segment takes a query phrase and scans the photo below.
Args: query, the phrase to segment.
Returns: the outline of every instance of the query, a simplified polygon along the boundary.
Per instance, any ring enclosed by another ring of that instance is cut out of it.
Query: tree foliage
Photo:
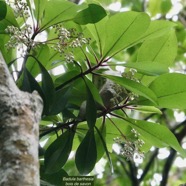
[[[169,160],[173,161],[177,151],[181,157],[186,157],[186,151],[180,146],[185,134],[185,121],[177,124],[174,118],[174,109],[178,109],[183,112],[186,108],[186,75],[181,71],[175,71],[176,66],[180,65],[185,66],[180,61],[184,60],[186,34],[182,22],[165,19],[173,6],[170,0],[150,0],[146,5],[144,1],[136,0],[119,2],[120,6],[129,9],[122,11],[109,11],[108,7],[112,1],[106,0],[99,3],[88,1],[79,5],[65,0],[33,0],[24,1],[18,0],[13,3],[1,1],[0,3],[0,49],[12,74],[17,85],[21,90],[29,92],[37,90],[44,102],[44,108],[40,125],[40,143],[41,179],[55,185],[60,185],[62,175],[80,175],[93,174],[93,170],[97,162],[103,157],[107,159],[110,170],[105,169],[104,179],[106,180],[114,168],[117,177],[116,182],[121,185],[126,182],[130,185],[148,184],[155,173],[165,172],[161,185],[167,182],[167,176],[172,163],[165,161],[165,167],[168,171],[163,170],[162,164],[159,168],[150,169],[153,165],[158,154],[158,148],[171,148]],[[145,158],[138,167],[135,162],[136,157]],[[119,154],[115,153],[112,148],[112,144],[118,144]],[[138,177],[136,171],[143,167],[143,173]],[[177,16],[183,19],[184,8]],[[99,185],[101,181],[99,179],[95,182]],[[164,161],[157,160],[160,165]],[[151,146],[156,149],[151,151]],[[73,158],[69,157],[74,152]],[[118,161],[120,166],[116,167]]]

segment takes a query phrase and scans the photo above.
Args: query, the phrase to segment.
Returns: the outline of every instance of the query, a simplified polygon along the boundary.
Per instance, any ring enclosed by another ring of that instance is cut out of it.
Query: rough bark
[[[39,123],[42,111],[42,101],[36,91],[31,94],[20,91],[15,84],[1,54],[0,55],[0,186],[39,186],[39,161],[38,161]]]

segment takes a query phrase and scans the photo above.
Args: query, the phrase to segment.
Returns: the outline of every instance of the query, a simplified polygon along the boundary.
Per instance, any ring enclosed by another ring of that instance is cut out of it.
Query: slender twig
[[[54,132],[61,129],[65,128],[69,128],[70,125],[73,125],[77,122],[73,120],[74,121],[70,121],[65,123],[57,123],[57,126],[55,127],[50,128],[44,132],[43,132],[38,136],[41,138],[46,135],[52,132]]]
[[[59,90],[66,86],[68,84],[82,77],[83,77],[88,74],[92,73],[95,69],[99,68],[99,67],[101,64],[101,62],[96,65],[81,73],[75,76],[69,80],[60,85],[55,88],[55,90]]]

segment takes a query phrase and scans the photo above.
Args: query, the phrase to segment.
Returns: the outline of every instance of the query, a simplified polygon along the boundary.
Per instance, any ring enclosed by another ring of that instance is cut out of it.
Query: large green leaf
[[[46,113],[48,113],[53,102],[55,92],[54,90],[54,86],[53,81],[50,75],[47,70],[46,70],[42,64],[39,64],[40,68],[41,68],[42,78],[42,89],[46,99],[44,112],[46,109]]]
[[[166,74],[162,75],[157,78],[151,83],[149,87],[156,95],[158,99],[158,104],[160,107],[169,108],[186,109],[186,75],[182,74],[174,73],[169,73],[171,74]]]
[[[169,66],[173,63],[175,58],[177,54],[177,41],[175,33],[172,29],[171,31],[170,31],[162,36],[152,39],[147,40],[143,43],[138,52],[138,56],[137,57],[139,62],[148,62],[151,64],[150,62],[161,63],[160,65],[163,64],[167,64],[165,65]],[[159,66],[159,64],[156,65]]]
[[[123,12],[125,13],[120,13],[116,14],[109,19],[106,24],[105,31],[106,39],[103,52],[104,54],[103,58],[107,57],[108,56],[112,56],[122,50],[131,46],[145,33],[148,28],[150,23],[150,19],[148,15],[144,13],[134,12]]]
[[[115,63],[117,62],[111,63],[109,61],[109,65],[115,65],[115,66],[119,65],[135,69],[140,73],[144,74],[145,75],[153,76],[160,75],[166,73],[168,73],[168,68],[166,64],[157,63],[153,63],[150,61],[146,62],[148,61],[142,61],[138,62],[131,62],[123,63],[119,62],[121,63]]]
[[[48,62],[48,59],[50,55],[49,47],[47,45],[43,45],[41,46],[40,47],[35,49],[32,54],[35,58],[29,58],[28,57],[27,62],[26,64],[27,68],[30,72],[35,78],[40,72],[40,68],[38,64],[38,60],[45,68],[45,70]],[[38,59],[36,61],[35,57],[36,58]]]
[[[68,102],[71,95],[71,87],[67,87],[67,88],[62,89],[55,92],[55,94],[52,106],[51,105],[50,112],[47,114],[54,115],[55,115],[63,111],[65,108]]]
[[[168,13],[171,8],[172,8],[172,4],[171,0],[163,0],[161,3],[161,12],[164,14]]]
[[[87,88],[87,96],[86,107],[86,111],[85,115],[88,125],[90,129],[93,129],[95,125],[97,116],[97,110],[95,101],[93,96],[88,86],[86,86]]]
[[[97,151],[95,139],[94,132],[94,130],[89,130],[81,143],[78,148],[76,152],[75,159],[76,166],[79,172],[84,175],[90,173],[93,169],[95,165],[97,158]]]
[[[164,1],[160,0],[150,0],[148,3],[148,9],[152,16],[154,16],[159,13],[164,14],[166,14],[172,7],[171,0],[162,0]]]
[[[131,80],[124,77],[121,77],[109,75],[104,75],[104,76],[122,86],[128,90],[138,95],[140,95],[148,99],[154,103],[158,102],[157,101],[157,98],[153,91],[149,88],[144,86],[144,85],[141,84]]]
[[[105,25],[108,19],[108,17],[103,18],[100,22],[99,20],[99,22],[94,24],[90,24],[86,25],[86,26],[91,34],[92,36],[92,38],[94,38],[99,49],[101,57],[103,53],[103,48],[105,41]]]
[[[85,5],[77,5],[68,1],[58,0],[53,1],[51,0],[52,1],[47,1],[45,5],[44,14],[42,21],[40,30],[43,30],[53,25],[63,22],[71,20],[73,20],[73,19],[77,13],[77,11],[78,11],[85,7]]]
[[[12,9],[7,5],[6,9],[7,8],[6,16],[0,21],[0,34],[7,34],[5,31],[5,30],[8,25],[12,25],[18,27],[18,24],[16,20]]]
[[[48,182],[57,186],[60,186],[62,182],[63,177],[67,177],[69,175],[62,169],[59,171],[55,173],[51,174],[45,174],[44,166],[41,166],[40,169],[40,174],[41,180],[44,180]]]
[[[99,136],[99,138],[97,138],[97,147],[98,159],[99,160],[102,156],[99,157],[100,151],[103,152],[105,152],[108,159],[109,164],[111,169],[111,172],[113,172],[113,166],[112,161],[110,157],[108,149],[106,143],[105,139],[106,135],[106,129],[105,131],[106,127],[104,123],[99,130],[96,125],[95,128],[97,132],[97,137]],[[100,154],[102,155],[105,153],[101,154],[103,153]],[[99,142],[101,143],[98,143]]]
[[[161,0],[150,0],[148,3],[148,9],[150,12],[152,16],[154,16],[158,13],[160,12],[161,2]]]
[[[7,64],[11,64],[14,59],[15,61],[16,57],[15,49],[6,50],[8,49],[6,48],[5,45],[9,40],[10,39],[9,35],[5,34],[0,34],[0,50]]]
[[[87,86],[89,89],[96,103],[97,103],[102,106],[104,105],[101,97],[98,90],[94,84],[87,78],[84,78]]]
[[[74,132],[70,130],[68,130],[65,132],[52,143],[48,148],[45,153],[45,172],[48,173],[53,173],[57,172],[63,167],[67,160],[71,151],[74,136]]]
[[[0,3],[0,21],[4,19],[6,17],[7,11],[7,6],[5,1],[3,0],[1,0]]]
[[[21,90],[32,93],[35,90],[39,93],[43,100],[44,101],[45,101],[45,97],[43,92],[39,84],[32,75],[27,69],[28,68],[24,68],[23,77],[22,85],[21,86]]]
[[[151,21],[150,26],[148,28],[147,32],[145,32],[143,36],[139,39],[143,41],[144,40],[152,39],[158,37],[163,36],[161,35],[166,35],[168,31],[169,33],[170,29],[171,31],[173,27],[177,25],[176,24],[172,22],[165,20],[154,20],[156,21]]]
[[[55,86],[58,86],[67,82],[74,78],[76,76],[80,74],[81,73],[77,70],[70,70],[72,71],[68,71],[60,75],[60,77],[56,78],[55,82]]]
[[[155,123],[139,120],[128,119],[124,119],[128,122],[129,125],[135,129],[149,142],[153,145],[159,147],[164,147],[169,146],[173,148],[177,151],[184,157],[186,157],[186,151],[183,149],[182,148],[174,135],[168,128],[162,125]]]
[[[79,12],[78,13],[75,17],[74,20],[76,23],[83,25],[90,23],[95,23],[99,21],[107,15],[106,12],[103,7],[96,4],[88,4],[88,8],[85,9]]]
[[[76,80],[71,83],[71,88],[72,86],[71,92],[71,96],[69,100],[69,104],[71,104],[75,105],[79,107],[82,103],[82,102],[86,100],[87,96],[87,90],[85,84],[85,83],[82,78],[80,78]]]
[[[42,79],[42,83],[41,86],[43,93],[45,97],[44,102],[44,112],[43,110],[44,114],[50,113],[49,112],[50,108],[52,105],[54,97],[55,91],[53,81],[49,73],[46,69],[38,59],[32,55],[28,57],[32,57],[38,64],[41,72]]]
[[[162,114],[161,110],[153,106],[135,106],[137,107],[132,107],[130,108],[141,112],[147,113],[151,113]]]
[[[38,26],[37,24],[38,27],[40,25],[44,15],[45,6],[47,1],[45,0],[34,0],[35,9],[34,12],[37,22]]]

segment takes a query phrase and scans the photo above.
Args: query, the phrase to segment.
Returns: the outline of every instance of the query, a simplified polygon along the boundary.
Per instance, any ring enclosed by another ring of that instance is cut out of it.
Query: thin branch
[[[176,151],[173,149],[171,149],[170,154],[167,159],[166,164],[165,162],[164,168],[162,174],[162,180],[160,184],[160,186],[164,186],[167,185],[168,177],[170,170],[172,166],[172,164],[176,155]]]
[[[73,121],[68,122],[64,123],[57,123],[59,124],[55,127],[50,128],[47,130],[41,133],[39,136],[41,138],[46,135],[50,133],[54,132],[61,129],[67,128],[71,125],[74,125],[76,122],[77,124],[77,122],[73,120]]]
[[[176,155],[176,151],[173,149],[171,149],[170,155],[168,157],[166,162],[162,173],[163,177],[161,182],[160,185],[161,186],[165,186],[168,180],[168,176],[173,163]],[[175,134],[176,137],[179,143],[181,143],[182,139],[186,136],[186,124],[184,127],[179,133]],[[186,123],[186,121],[185,121],[180,124],[181,125],[182,125]]]
[[[67,81],[55,88],[55,90],[59,90],[66,86],[68,84],[78,79],[79,78],[83,77],[88,74],[93,72],[95,69],[100,68],[98,67],[102,64],[100,63],[98,63],[98,64],[91,68],[90,68],[87,70],[75,76],[69,80]]]

